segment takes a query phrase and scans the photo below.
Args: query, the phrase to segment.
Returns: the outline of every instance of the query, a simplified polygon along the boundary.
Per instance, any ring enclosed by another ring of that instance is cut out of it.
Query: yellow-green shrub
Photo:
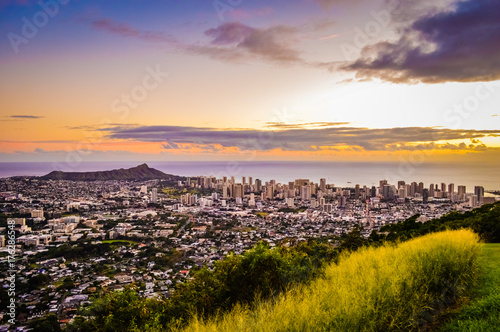
[[[365,248],[351,254],[344,254],[338,265],[332,264],[326,270],[325,277],[316,280],[309,285],[292,289],[279,297],[273,302],[263,302],[252,308],[238,306],[230,313],[209,321],[203,321],[195,316],[186,330],[190,331],[345,331],[378,331],[419,329],[430,320],[430,317],[451,302],[474,282],[477,272],[477,259],[480,247],[477,235],[467,229],[430,234],[395,246],[387,245],[377,248]]]

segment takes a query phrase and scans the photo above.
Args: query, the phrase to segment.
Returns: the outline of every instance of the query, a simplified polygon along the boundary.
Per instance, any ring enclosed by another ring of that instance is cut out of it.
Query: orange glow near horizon
[[[428,160],[450,161],[471,159],[488,162],[497,158],[500,147],[500,75],[492,60],[499,58],[486,45],[464,53],[459,42],[453,44],[458,50],[435,54],[435,62],[420,59],[404,68],[398,63],[386,68],[364,67],[350,69],[355,63],[368,61],[371,50],[385,50],[389,41],[407,40],[406,31],[417,37],[420,33],[410,20],[405,30],[389,25],[365,45],[357,45],[356,29],[374,21],[370,13],[387,9],[384,1],[322,5],[323,1],[293,1],[285,8],[280,2],[268,1],[264,11],[260,2],[244,2],[236,9],[248,15],[225,17],[233,22],[221,20],[211,2],[179,3],[160,2],[111,10],[118,3],[87,1],[72,3],[34,37],[16,51],[7,37],[0,40],[0,161],[39,160],[45,152],[45,158],[59,158],[64,151],[93,150],[102,153],[95,158],[108,157],[101,152],[119,153],[121,158],[137,159],[144,155],[159,159],[169,157],[205,160],[228,158],[271,160],[394,160],[411,156],[419,148]],[[7,15],[0,20],[2,31],[19,31],[22,17],[32,17],[37,5],[31,1],[7,1],[3,6]],[[267,146],[252,148],[253,136],[272,130],[280,137]],[[409,54],[421,54],[406,44],[397,46],[398,59],[409,60]],[[467,35],[481,24],[482,20],[472,20],[454,28]],[[421,3],[423,7],[451,15],[447,8]],[[353,54],[345,54],[345,45],[352,45]],[[441,40],[435,40],[436,46],[451,46]],[[448,60],[456,54],[463,54],[464,59]],[[495,30],[481,35],[495,37]],[[419,68],[430,64],[436,68]],[[163,131],[153,127],[170,127]],[[488,42],[486,37],[477,42]]]
[[[462,150],[451,149],[407,150],[384,151],[376,150],[370,151],[357,147],[344,146],[326,147],[319,147],[315,150],[307,151],[287,151],[280,148],[265,151],[243,150],[236,147],[224,147],[219,144],[194,144],[188,143],[180,144],[174,149],[167,149],[163,147],[164,143],[154,142],[124,141],[109,141],[84,140],[68,142],[17,142],[1,141],[0,148],[5,153],[31,153],[41,150],[45,152],[64,152],[79,151],[83,155],[88,155],[89,151],[104,152],[123,152],[132,154],[130,160],[145,158],[161,159],[167,156],[178,158],[197,156],[217,156],[219,160],[239,160],[244,161],[267,160],[277,160],[304,161],[304,159],[322,161],[354,161],[373,162],[392,161],[413,160],[419,163],[432,161],[449,162],[461,160],[468,161],[496,162],[500,156],[500,148],[490,148],[486,151]]]

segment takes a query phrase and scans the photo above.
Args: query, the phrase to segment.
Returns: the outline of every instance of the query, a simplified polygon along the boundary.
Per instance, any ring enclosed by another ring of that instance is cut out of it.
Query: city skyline
[[[0,4],[2,38],[0,42],[0,97],[2,101],[0,148],[0,161],[65,161],[78,159],[83,161],[256,160],[366,161],[472,162],[495,164],[500,156],[500,81],[500,22],[500,4],[489,1],[461,1],[445,0],[429,3],[400,0],[350,3],[346,1],[310,0],[284,2],[276,1],[234,1],[136,2],[58,1],[3,0]]]

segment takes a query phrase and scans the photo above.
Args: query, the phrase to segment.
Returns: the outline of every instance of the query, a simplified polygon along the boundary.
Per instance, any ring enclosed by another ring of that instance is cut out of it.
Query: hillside
[[[127,169],[118,169],[106,171],[84,172],[72,172],[54,171],[41,177],[41,179],[48,180],[61,180],[84,181],[92,181],[99,180],[103,181],[108,180],[150,180],[155,179],[174,180],[180,180],[184,178],[175,175],[167,174],[153,168],[150,168],[146,163],[138,166]]]
[[[430,233],[450,229],[470,228],[480,236],[481,240],[491,243],[500,243],[500,201],[492,204],[485,204],[480,207],[473,210],[462,213],[455,211],[449,213],[440,218],[430,220],[424,223],[415,222],[419,215],[416,215],[402,222],[386,225],[381,228],[381,233],[386,234],[383,239],[391,241],[407,240],[417,236],[421,236]]]
[[[439,313],[452,303],[477,279],[477,261],[480,250],[477,235],[467,230],[458,230],[431,234],[408,241],[397,246],[387,245],[377,248],[365,248],[350,255],[344,255],[338,264],[332,264],[326,268],[324,278],[318,278],[308,285],[293,289],[272,301],[258,303],[255,307],[235,307],[230,313],[206,320],[195,316],[191,322],[183,331],[364,331],[392,331],[425,330],[434,319],[434,315]]]
[[[447,332],[484,331],[500,331],[500,244],[496,244],[488,243],[483,245],[481,256],[479,261],[480,265],[481,276],[479,279],[479,284],[473,295],[470,303],[464,306],[457,312],[451,315],[450,320],[438,331]]]
[[[142,298],[134,286],[99,297],[88,307],[81,309],[80,314],[66,330],[71,332],[104,331],[246,331],[381,331],[424,330],[435,322],[435,316],[440,314],[459,297],[475,285],[478,272],[477,262],[481,246],[478,242],[478,236],[469,230],[458,230],[430,234],[396,245],[387,243],[378,247],[364,247],[353,253],[342,251],[339,260],[333,259],[315,276],[302,276],[312,268],[305,252],[293,250],[280,253],[280,248],[271,249],[262,244],[242,255],[228,255],[224,260],[217,263],[213,272],[203,269],[195,273],[192,279],[182,284],[169,299]],[[277,283],[291,279],[298,282],[284,285],[281,292],[273,292]],[[304,249],[317,254],[317,248],[321,252],[323,247],[315,245]],[[319,257],[331,255],[320,252]]]
[[[229,254],[222,260],[214,263],[213,270],[206,268],[192,271],[191,278],[178,285],[169,298],[152,299],[141,297],[136,284],[125,288],[123,292],[103,294],[88,307],[82,307],[73,324],[69,325],[66,331],[159,331],[184,329],[202,331],[238,330],[233,324],[245,324],[240,330],[347,330],[385,330],[422,330],[440,325],[450,309],[456,309],[475,287],[477,277],[483,277],[488,269],[479,269],[477,261],[480,247],[476,240],[494,241],[498,239],[500,201],[463,213],[454,212],[426,223],[415,223],[416,216],[387,228],[383,233],[372,232],[368,240],[361,236],[360,229],[355,229],[340,240],[340,245],[333,248],[326,242],[309,241],[293,246],[279,246],[272,248],[262,242],[241,255]],[[437,232],[442,230],[463,228],[469,230]],[[277,324],[258,324],[269,321]]]

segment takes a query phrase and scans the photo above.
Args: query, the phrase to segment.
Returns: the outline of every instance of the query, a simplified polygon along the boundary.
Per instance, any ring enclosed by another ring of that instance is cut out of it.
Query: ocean
[[[319,182],[319,178],[326,178],[328,184],[346,187],[357,185],[378,186],[380,180],[386,179],[391,184],[397,184],[397,181],[403,180],[407,182],[423,182],[427,188],[430,184],[455,183],[455,191],[458,185],[465,185],[468,192],[472,192],[474,186],[482,186],[487,190],[500,190],[500,166],[496,164],[462,163],[447,164],[443,163],[427,163],[413,166],[396,162],[321,162],[245,161],[230,161],[226,162],[218,161],[171,161],[165,162],[153,161],[149,162],[145,161],[149,166],[170,174],[185,176],[221,176],[235,177],[237,181],[241,181],[242,176],[257,178],[266,181],[273,179],[284,184],[299,178],[309,179],[314,182]],[[21,176],[41,176],[55,170],[82,172],[87,171],[98,171],[122,168],[128,168],[136,166],[142,162],[133,161],[129,162],[83,162],[73,165],[63,163],[41,162],[0,162],[0,177]]]

